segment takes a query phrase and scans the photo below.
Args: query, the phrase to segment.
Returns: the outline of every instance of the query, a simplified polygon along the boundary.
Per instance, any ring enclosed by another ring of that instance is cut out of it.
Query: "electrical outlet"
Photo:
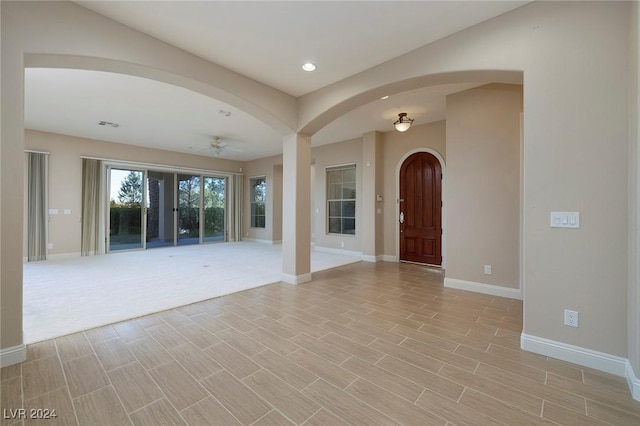
[[[564,310],[564,325],[572,327],[578,327],[579,323],[579,313],[576,311],[568,310]]]
[[[487,275],[491,275],[492,273],[492,266],[490,265],[484,265],[484,274]]]
[[[345,245],[344,241],[341,242],[341,247],[344,247]]]
[[[53,247],[53,243],[47,243],[47,249],[53,249],[54,245]]]

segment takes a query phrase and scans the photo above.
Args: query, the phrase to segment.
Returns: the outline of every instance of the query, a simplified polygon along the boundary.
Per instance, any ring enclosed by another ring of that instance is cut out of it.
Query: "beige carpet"
[[[246,242],[217,244],[161,248],[151,250],[117,253],[100,256],[70,258],[28,263],[24,264],[24,343],[32,343],[212,298],[280,281],[282,269],[282,246]],[[311,263],[312,272],[323,270],[359,261],[359,257],[334,254],[312,250]]]

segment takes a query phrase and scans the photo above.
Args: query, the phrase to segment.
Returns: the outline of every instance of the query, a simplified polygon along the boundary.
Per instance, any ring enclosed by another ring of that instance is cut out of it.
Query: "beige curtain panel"
[[[48,162],[48,154],[28,152],[27,154],[28,162],[27,166],[28,170],[27,187],[28,206],[27,211],[28,218],[27,241],[27,258],[28,262],[46,260],[47,242],[47,184]]]
[[[104,241],[102,229],[101,215],[102,173],[102,161],[94,159],[83,159],[82,176],[82,216],[81,239],[81,255],[86,256],[104,253]]]

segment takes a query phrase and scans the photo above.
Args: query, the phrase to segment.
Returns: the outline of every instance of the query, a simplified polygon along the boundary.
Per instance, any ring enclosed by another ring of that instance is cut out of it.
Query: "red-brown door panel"
[[[436,157],[429,153],[421,152],[412,155],[405,160],[400,171],[400,200],[399,207],[404,221],[400,225],[400,260],[441,265],[441,259],[441,179],[442,175],[440,164]]]

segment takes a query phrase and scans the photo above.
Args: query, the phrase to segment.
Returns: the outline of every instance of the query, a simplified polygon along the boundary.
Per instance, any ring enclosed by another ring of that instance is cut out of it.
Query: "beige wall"
[[[283,181],[282,220],[283,224],[282,265],[282,272],[281,279],[285,282],[292,284],[298,284],[312,280],[311,267],[311,238],[310,234],[311,196],[310,192],[311,184],[310,167],[312,163],[311,154],[311,138],[307,135],[298,133],[286,136],[283,142]]]
[[[239,162],[202,156],[191,155],[114,143],[30,130],[25,130],[25,149],[49,152],[49,209],[58,209],[60,214],[49,216],[49,242],[53,244],[53,249],[48,251],[49,255],[67,254],[71,253],[80,254],[81,231],[82,157],[94,157],[106,159],[145,163],[157,165],[183,167],[204,170],[238,173],[243,163]],[[70,215],[62,214],[65,209],[72,210]]]
[[[447,162],[446,202],[447,262],[446,274],[447,278],[514,288],[519,288],[520,171],[520,114],[522,110],[522,87],[515,85],[491,84],[447,96],[446,146]],[[484,275],[483,265],[492,265],[492,275]]]
[[[282,155],[246,162],[243,167],[246,178],[245,189],[245,200],[244,237],[271,242],[279,242],[282,237]],[[312,239],[318,247],[323,247],[361,252],[361,233],[357,232],[356,236],[339,236],[326,234],[326,167],[340,164],[355,163],[358,176],[357,191],[361,189],[361,182],[360,165],[362,160],[361,139],[356,139],[323,146],[311,148],[312,164],[310,171],[314,174],[311,178],[311,195],[312,199],[311,224]],[[266,229],[250,228],[249,177],[265,176],[267,181]],[[362,207],[358,199],[357,204],[356,228],[361,220]],[[341,246],[344,240],[345,246]]]
[[[358,227],[362,222],[362,171],[362,139],[358,138],[347,141],[312,148],[312,161],[315,165],[314,189],[312,193],[314,209],[311,214],[314,215],[314,227],[313,232],[316,247],[362,252],[362,229]],[[327,234],[326,197],[326,168],[333,166],[356,163],[356,235],[343,235]]]
[[[292,131],[297,121],[296,102],[295,98],[113,21],[70,2],[17,2],[1,1],[1,57],[2,112],[0,187],[4,202],[0,205],[0,214],[2,269],[0,273],[0,349],[22,345],[22,231],[23,205],[24,95],[24,67],[66,67],[117,72],[150,78],[188,88],[220,100],[253,115],[284,135]]]
[[[313,240],[317,247],[348,250],[358,252],[362,251],[363,216],[366,212],[362,203],[364,186],[362,179],[362,171],[366,167],[363,161],[362,138],[312,148],[311,152],[313,165],[311,169],[313,173],[311,190],[312,202],[311,220]],[[383,254],[395,258],[396,254],[396,224],[397,172],[402,158],[412,151],[418,149],[430,149],[445,157],[445,121],[424,125],[414,126],[407,133],[390,132],[377,134],[378,145],[376,150],[375,173],[375,185],[368,189],[383,196],[383,201],[368,210],[368,214],[376,214],[375,209],[379,207],[382,211],[376,224],[376,254]],[[355,163],[357,175],[357,187],[356,236],[327,235],[326,230],[326,166]],[[270,241],[279,241],[276,237],[277,225],[282,225],[281,194],[282,186],[278,184],[278,170],[281,170],[282,156],[276,156],[268,158],[246,162],[243,169],[247,180],[245,190],[245,213],[250,210],[248,180],[250,176],[267,176],[267,230],[250,229],[248,213],[244,221],[245,237]],[[273,237],[270,229],[274,230]],[[274,188],[280,188],[280,192]]]
[[[409,89],[421,83],[460,76],[463,71],[505,71],[501,76],[524,75],[524,190],[525,242],[524,333],[625,357],[629,355],[627,328],[637,328],[637,323],[628,325],[629,268],[637,267],[638,257],[629,257],[628,239],[629,69],[629,2],[534,2],[419,49],[296,100],[67,2],[1,2],[2,88],[0,167],[1,303],[0,347],[5,348],[22,344],[22,245],[23,190],[22,186],[24,137],[23,61],[44,66],[61,55],[78,66],[97,67],[98,62],[113,71],[130,72],[193,88],[263,117],[266,122],[276,117],[274,128],[283,129],[282,122],[309,132],[345,112],[382,95]],[[574,232],[549,228],[549,211],[580,211],[582,227]],[[562,310],[568,308],[580,311],[580,328],[562,327]],[[385,253],[395,253],[393,234],[396,224],[385,224]],[[385,166],[385,195],[389,184],[394,186],[395,167]],[[395,203],[386,196],[384,217],[395,216]],[[385,136],[384,152],[394,150]],[[259,104],[248,105],[247,98]]]
[[[640,265],[638,259],[640,244],[639,218],[640,212],[640,198],[638,193],[640,186],[639,162],[640,134],[640,121],[638,117],[640,110],[640,32],[638,27],[640,22],[640,8],[638,2],[634,2],[630,16],[631,24],[630,38],[629,97],[629,182],[628,191],[629,207],[628,276],[628,330],[629,360],[636,377],[640,377]]]
[[[409,153],[420,150],[430,150],[437,153],[444,159],[445,155],[445,122],[441,121],[424,125],[412,126],[409,131],[402,133],[394,131],[382,133],[382,161],[381,172],[384,177],[383,192],[383,215],[384,219],[383,234],[383,253],[387,259],[397,259],[398,225],[398,211],[397,204],[399,185],[398,176],[400,165]]]
[[[243,238],[253,239],[271,242],[276,242],[282,240],[282,155],[278,155],[262,159],[245,162],[243,168],[245,176],[244,205],[243,229],[244,231]],[[252,228],[250,222],[250,177],[266,177],[267,194],[266,203],[265,228]]]
[[[629,2],[573,3],[545,4],[531,9],[535,12],[531,17],[543,31],[531,39],[524,76],[524,137],[525,297],[524,333],[620,356],[627,356],[627,231],[628,74]],[[581,228],[576,230],[549,228],[551,211],[580,211]],[[563,326],[563,309],[580,311],[580,328],[572,328]]]
[[[518,70],[523,72],[524,94],[524,286],[524,333],[616,355],[627,356],[627,235],[628,55],[630,2],[533,2],[511,12],[453,35],[302,97],[299,101],[299,120],[302,131],[312,131],[328,120],[380,95],[380,89],[395,89],[411,82],[428,82],[438,78],[456,78],[458,72],[469,70]],[[574,232],[549,227],[550,211],[577,211],[581,213],[582,227]],[[562,326],[563,309],[579,310],[581,326],[576,329]]]
[[[382,172],[383,168],[382,143],[382,133],[377,131],[363,133],[362,144],[362,159],[363,167],[361,175],[362,183],[362,190],[361,194],[362,202],[361,228],[362,232],[362,247],[363,259],[369,261],[376,261],[381,260],[383,253],[384,220],[383,209],[383,201],[378,201],[377,196],[383,196],[384,200],[383,187],[384,177]]]
[[[273,166],[273,208],[271,224],[272,222],[272,238],[274,242],[281,242],[282,238],[282,230],[283,196],[282,192],[283,182],[283,164],[277,164]]]
[[[461,71],[511,70],[522,71],[524,87],[524,187],[524,334],[621,356],[628,356],[627,316],[628,276],[627,218],[628,90],[629,20],[630,2],[533,2],[511,12],[453,35],[302,97],[299,101],[299,125],[303,131],[312,131],[346,111],[376,98],[384,88],[392,94],[400,87],[448,78],[455,79]],[[551,211],[580,211],[582,228],[573,231],[548,227]],[[563,327],[563,312],[565,308],[580,311],[580,328]],[[390,240],[385,231],[385,254]]]
[[[22,243],[22,232],[24,177],[23,172],[24,154],[23,133],[24,113],[23,79],[24,75],[22,49],[10,41],[14,35],[6,31],[11,17],[5,8],[5,2],[0,2],[1,53],[3,58],[0,62],[1,111],[0,176],[0,193],[2,198],[0,204],[0,325],[0,348],[5,349],[17,347],[23,344],[22,333]]]

